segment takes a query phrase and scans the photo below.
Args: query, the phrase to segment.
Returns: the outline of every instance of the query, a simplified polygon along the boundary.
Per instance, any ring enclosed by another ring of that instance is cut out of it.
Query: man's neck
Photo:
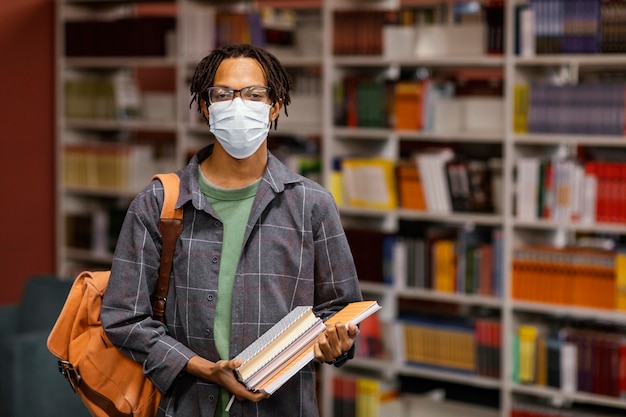
[[[216,143],[214,147],[213,153],[200,164],[200,169],[207,180],[216,185],[223,188],[239,188],[248,185],[262,177],[267,163],[268,156],[266,147],[264,143],[251,157],[243,159],[235,159],[225,152],[223,148]]]

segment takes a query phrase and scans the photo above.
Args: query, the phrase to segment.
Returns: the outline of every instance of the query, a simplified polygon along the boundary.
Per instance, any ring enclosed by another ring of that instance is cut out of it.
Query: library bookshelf
[[[340,369],[322,365],[320,405],[324,417],[379,415],[414,415],[417,409],[436,415],[458,415],[458,402],[479,415],[514,417],[562,415],[618,415],[626,410],[626,386],[618,373],[615,384],[592,384],[616,377],[603,361],[593,366],[604,373],[590,376],[574,359],[593,348],[609,357],[625,345],[621,338],[626,322],[624,292],[626,205],[617,197],[625,195],[624,78],[626,51],[621,51],[614,31],[603,32],[589,20],[587,38],[596,36],[596,52],[571,42],[572,16],[593,15],[593,6],[610,8],[597,17],[611,30],[625,2],[586,0],[517,0],[472,2],[428,0],[274,0],[233,2],[180,0],[146,1],[56,1],[57,157],[57,262],[60,274],[72,276],[78,269],[108,266],[116,228],[130,199],[154,172],[181,167],[195,149],[211,140],[204,124],[189,107],[188,83],[194,66],[215,42],[214,34],[222,19],[236,19],[268,8],[285,11],[306,42],[268,45],[293,73],[296,88],[288,118],[281,115],[278,131],[270,133],[270,146],[292,166],[316,176],[336,197],[353,250],[365,297],[380,301],[379,323],[363,323],[356,358]],[[68,23],[104,20],[161,23],[152,56],[141,50],[80,54],[80,45],[66,45]],[[416,348],[433,345],[461,347],[460,351],[428,352]],[[270,30],[285,28],[284,15],[265,20]],[[601,291],[605,305],[579,298]],[[523,286],[533,280],[554,285],[543,290]],[[360,414],[354,408],[357,401],[371,405]],[[478,188],[464,187],[472,172]],[[115,98],[115,88],[121,86],[127,94]],[[599,43],[601,35],[613,42]],[[548,362],[561,367],[549,370]]]
[[[363,293],[381,300],[378,333],[366,329],[356,359],[341,369],[323,368],[324,382],[325,416],[351,415],[361,402],[373,401],[376,416],[399,412],[389,397],[388,390],[425,395],[441,389],[453,400],[461,399],[502,416],[587,415],[621,415],[626,407],[620,387],[624,383],[623,335],[625,317],[620,283],[624,273],[624,174],[624,53],[613,36],[622,2],[545,0],[482,2],[478,19],[464,1],[330,1],[324,1],[324,17],[330,32],[324,38],[327,116],[324,134],[324,165],[326,184],[336,195],[359,270]],[[488,169],[491,205],[474,205],[466,192],[459,194],[459,173]],[[385,209],[352,176],[361,172],[397,205]],[[473,367],[457,361],[458,355],[474,349]],[[426,352],[435,345],[441,350],[455,342],[464,352]],[[395,161],[396,176],[391,180],[380,159]],[[386,348],[371,348],[370,334],[377,334]],[[379,380],[377,388],[365,386],[359,395],[359,381]],[[404,110],[419,114],[420,120],[404,120]],[[372,102],[378,117],[372,119],[364,102]],[[607,98],[614,92],[614,104],[603,107],[601,96]],[[479,21],[486,39],[475,34]],[[454,94],[442,80],[454,82]],[[374,162],[367,168],[362,167],[367,158]],[[437,188],[447,189],[444,200]],[[462,345],[472,335],[474,344]],[[376,179],[368,169],[380,172]],[[494,42],[488,34],[502,37]],[[351,32],[357,40],[346,40]]]

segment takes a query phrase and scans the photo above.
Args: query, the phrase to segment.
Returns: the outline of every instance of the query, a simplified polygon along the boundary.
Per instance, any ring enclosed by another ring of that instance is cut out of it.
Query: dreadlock
[[[272,103],[275,103],[282,99],[285,115],[288,116],[287,107],[290,103],[290,97],[289,92],[292,86],[290,78],[287,71],[274,55],[265,50],[249,44],[236,44],[222,47],[214,50],[199,63],[192,77],[190,91],[192,95],[192,99],[190,103],[190,109],[195,101],[199,112],[202,112],[201,105],[201,99],[208,103],[208,97],[207,92],[209,87],[213,86],[215,75],[219,66],[224,59],[233,58],[251,58],[257,61],[261,66],[264,72],[266,78],[270,96]],[[274,129],[276,129],[278,118],[274,119]]]

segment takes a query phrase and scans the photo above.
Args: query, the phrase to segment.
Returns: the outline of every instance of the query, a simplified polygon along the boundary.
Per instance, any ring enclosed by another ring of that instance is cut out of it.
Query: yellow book
[[[517,84],[514,88],[514,114],[513,121],[514,125],[513,127],[515,133],[528,133],[529,94],[529,87],[524,84]]]
[[[547,350],[545,338],[541,336],[537,338],[536,349],[536,385],[547,386]]]
[[[535,366],[536,368],[536,340],[537,342],[538,331],[536,327],[531,325],[521,325],[518,330],[519,338],[519,379],[521,383],[534,383],[536,379]]]
[[[343,202],[349,206],[377,209],[388,210],[397,208],[397,191],[395,173],[395,162],[390,159],[382,158],[345,158],[342,162],[343,190]]]
[[[434,250],[434,261],[436,268],[434,278],[434,289],[441,292],[452,293],[455,291],[455,278],[456,274],[455,261],[455,241],[447,239],[434,242],[433,252]]]
[[[616,308],[619,310],[626,310],[626,252],[618,252],[615,256],[615,276],[616,292]]]
[[[356,417],[379,417],[383,415],[382,413],[387,409],[386,405],[398,399],[398,389],[397,384],[393,381],[388,381],[379,379],[363,377],[358,379],[356,383]]]

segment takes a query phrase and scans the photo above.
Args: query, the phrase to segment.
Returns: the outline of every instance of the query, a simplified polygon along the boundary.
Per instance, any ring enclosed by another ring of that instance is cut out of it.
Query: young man
[[[241,363],[232,359],[296,306],[311,305],[317,315],[325,319],[350,302],[361,300],[355,267],[334,201],[329,193],[319,185],[290,171],[267,151],[266,141],[270,126],[276,125],[280,110],[289,104],[290,81],[286,70],[273,55],[250,45],[234,45],[215,50],[199,63],[191,83],[192,100],[205,117],[216,142],[199,151],[179,174],[181,187],[177,206],[184,206],[184,228],[176,247],[164,324],[151,318],[150,294],[154,292],[161,249],[161,238],[157,226],[164,193],[159,182],[153,182],[136,197],[130,206],[118,240],[109,283],[103,302],[101,317],[106,332],[113,343],[144,366],[145,373],[163,394],[158,415],[172,417],[214,416],[307,417],[318,416],[313,363],[309,364],[271,396],[248,391],[234,376],[233,371]],[[316,340],[315,355],[317,360],[340,365],[351,357],[358,330],[355,325],[330,327]],[[226,404],[231,394],[238,398],[226,414]]]

